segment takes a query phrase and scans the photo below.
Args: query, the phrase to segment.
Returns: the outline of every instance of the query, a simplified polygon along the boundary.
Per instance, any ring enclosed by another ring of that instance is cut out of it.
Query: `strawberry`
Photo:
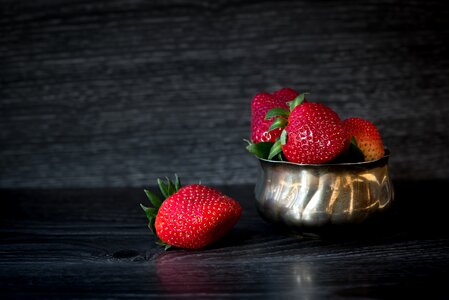
[[[266,114],[270,109],[278,107],[281,108],[288,108],[286,102],[293,100],[299,93],[290,88],[283,88],[276,91],[271,95],[269,93],[263,92],[256,94],[251,103],[251,139],[253,143],[264,142],[275,142],[281,133],[281,129],[274,130],[267,132],[273,120],[273,118],[269,119],[265,119]]]
[[[304,94],[301,94],[290,103],[290,111],[278,109],[272,109],[267,113],[267,117],[275,116],[279,116],[270,127],[270,129],[286,128],[282,132],[280,138],[272,147],[268,158],[271,159],[282,152],[286,159],[291,162],[307,164],[317,164],[329,162],[345,150],[349,142],[348,134],[339,117],[335,112],[328,107],[320,103],[308,102],[304,102]],[[287,120],[284,118],[288,116]]]
[[[282,88],[272,93],[272,97],[277,101],[278,101],[283,104],[283,107],[286,107],[285,103],[294,99],[299,95],[299,93],[291,88],[285,87],[286,88]]]
[[[351,137],[354,137],[357,145],[364,155],[365,161],[376,160],[382,158],[384,155],[384,146],[379,132],[376,126],[371,122],[365,119],[357,117],[351,117],[343,121],[343,125],[346,129]]]
[[[241,215],[241,206],[233,199],[223,194],[218,190],[204,185],[196,184],[181,187],[179,178],[176,176],[174,184],[168,177],[166,184],[162,180],[158,180],[160,191],[166,198],[163,202],[154,194],[147,190],[145,192],[154,207],[146,207],[141,205],[149,220],[149,227],[160,240],[158,243],[162,245],[167,249],[172,246],[182,248],[197,249],[202,248],[216,241],[224,236],[234,227]]]

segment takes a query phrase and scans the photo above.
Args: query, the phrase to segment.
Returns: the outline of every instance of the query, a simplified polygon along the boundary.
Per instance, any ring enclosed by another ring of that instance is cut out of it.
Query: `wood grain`
[[[61,298],[67,299],[144,298],[184,298],[207,299],[215,298],[258,299],[325,298],[329,299],[352,298],[388,298],[399,293],[408,299],[414,296],[442,299],[449,297],[445,282],[449,275],[449,242],[444,213],[422,205],[423,190],[431,189],[441,194],[448,182],[401,182],[397,187],[398,201],[389,214],[376,227],[365,227],[355,235],[346,232],[342,235],[317,238],[302,237],[279,231],[261,219],[254,206],[253,186],[222,186],[218,188],[241,203],[244,212],[237,225],[227,237],[207,249],[192,251],[175,249],[165,252],[155,244],[146,227],[146,219],[138,204],[146,200],[142,189],[106,189],[0,190],[0,295],[2,299]]]
[[[449,106],[446,100],[449,90],[449,7],[444,1],[366,1],[359,3],[348,1],[135,1],[57,1],[38,0],[29,2],[0,1],[0,187],[70,187],[141,186],[155,182],[156,178],[177,172],[189,182],[200,181],[212,184],[254,184],[257,172],[257,161],[245,151],[243,139],[249,136],[250,100],[259,90],[273,91],[283,86],[312,91],[311,100],[326,103],[344,118],[353,115],[368,118],[377,124],[386,144],[392,150],[391,171],[396,179],[443,179],[449,177],[449,157],[446,150],[449,146]]]

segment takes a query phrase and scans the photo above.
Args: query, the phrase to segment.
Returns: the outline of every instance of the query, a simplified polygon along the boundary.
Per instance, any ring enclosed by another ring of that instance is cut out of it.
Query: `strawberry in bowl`
[[[264,92],[259,93],[255,95],[251,103],[251,139],[254,143],[263,142],[274,142],[279,136],[282,130],[278,129],[269,131],[270,126],[273,121],[273,117],[266,119],[266,115],[269,110],[279,107],[285,109],[288,107],[286,103],[297,97],[300,94],[291,88],[283,88],[276,91],[271,94]]]
[[[343,120],[329,107],[322,103],[304,100],[307,93],[299,93],[295,98],[267,111],[265,119],[271,122],[267,130],[268,134],[275,132],[274,139],[259,141],[253,139],[247,142],[247,150],[258,158],[260,166],[260,174],[256,183],[255,192],[257,208],[264,219],[273,223],[304,231],[317,229],[329,225],[339,225],[359,223],[389,207],[394,197],[393,185],[389,174],[388,163],[390,152],[384,145],[379,131],[373,123],[365,119],[354,117]]]

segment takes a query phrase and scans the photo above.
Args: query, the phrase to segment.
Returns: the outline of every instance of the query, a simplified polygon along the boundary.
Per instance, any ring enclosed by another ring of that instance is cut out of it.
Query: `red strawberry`
[[[167,179],[167,184],[158,179],[160,189],[166,200],[162,202],[154,194],[147,190],[145,191],[152,204],[156,207],[145,207],[141,205],[145,212],[150,222],[149,227],[158,237],[163,245],[167,248],[171,246],[194,249],[202,248],[216,241],[221,238],[231,230],[237,222],[241,214],[241,206],[236,201],[213,188],[202,185],[196,184],[189,185],[181,188],[178,176],[174,183]]]
[[[283,103],[284,104],[287,102],[292,100],[298,96],[299,94],[298,92],[292,89],[287,87],[288,88],[283,88],[272,93],[273,98],[277,101],[279,101]]]
[[[268,129],[271,124],[273,120],[265,120],[265,116],[268,111],[273,108],[278,107],[286,107],[286,104],[281,101],[277,101],[268,93],[263,92],[257,94],[253,99],[251,105],[251,111],[252,115],[251,122],[251,138],[254,143],[263,142],[274,142],[281,132],[280,129],[269,132],[268,133]]]
[[[344,126],[350,135],[354,137],[357,145],[362,152],[365,158],[365,161],[376,160],[382,158],[384,155],[384,146],[379,132],[376,126],[371,122],[367,120],[357,117],[352,117],[343,121]]]
[[[345,149],[348,144],[348,135],[338,115],[328,107],[320,103],[306,102],[295,107],[288,118],[288,124],[285,129],[287,135],[284,146],[282,144],[282,150],[288,161],[307,164],[316,164],[325,163],[333,159]]]
[[[266,120],[265,118],[266,114],[270,109],[278,107],[288,109],[286,102],[293,100],[299,93],[290,88],[283,88],[271,94],[264,92],[258,93],[253,99],[251,103],[251,112],[252,116],[251,121],[251,139],[253,143],[264,142],[275,142],[281,133],[282,129],[277,129],[267,132],[273,120],[273,118]]]
[[[325,105],[319,103],[307,102],[304,98],[306,93],[302,93],[288,103],[290,110],[276,108],[271,110],[267,113],[267,117],[278,116],[274,121],[270,127],[271,130],[276,129],[285,128],[281,133],[280,137],[272,146],[269,152],[268,159],[278,158],[282,161],[284,156],[288,161],[297,163],[310,164],[318,164],[328,162],[336,157],[345,150],[349,143],[348,134],[337,114]]]

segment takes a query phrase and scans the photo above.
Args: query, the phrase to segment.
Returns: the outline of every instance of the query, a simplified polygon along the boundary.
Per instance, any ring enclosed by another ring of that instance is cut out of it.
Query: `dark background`
[[[156,178],[177,173],[188,182],[200,181],[209,184],[253,184],[257,173],[257,160],[245,151],[243,139],[249,137],[250,101],[256,93],[264,90],[270,92],[285,86],[313,92],[309,100],[325,103],[343,117],[358,116],[370,119],[378,126],[387,147],[391,148],[390,169],[394,180],[449,179],[449,98],[449,10],[447,1],[193,1],[181,0],[159,1],[94,1],[72,0],[59,1],[39,0],[21,2],[4,0],[0,6],[0,188],[39,187],[102,187],[141,186],[154,184]]]

